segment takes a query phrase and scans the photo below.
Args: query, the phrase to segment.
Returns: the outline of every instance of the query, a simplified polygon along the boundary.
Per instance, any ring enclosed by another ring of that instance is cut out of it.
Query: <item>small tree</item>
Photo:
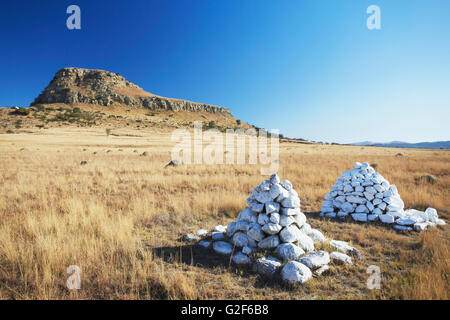
[[[111,129],[110,128],[106,128],[105,132],[106,130],[106,136],[107,134],[108,138],[111,133]]]

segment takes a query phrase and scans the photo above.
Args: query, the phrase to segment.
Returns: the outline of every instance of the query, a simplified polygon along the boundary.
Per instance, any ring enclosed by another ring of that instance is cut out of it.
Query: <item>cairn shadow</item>
[[[260,275],[253,270],[251,265],[237,265],[231,261],[231,255],[222,255],[217,253],[211,248],[205,248],[197,244],[185,244],[187,245],[173,246],[155,247],[151,249],[155,257],[157,257],[170,264],[180,264],[212,270],[217,269],[225,270],[233,274],[237,274],[248,279],[254,278],[253,286],[257,288],[278,287],[286,287],[279,279],[279,275],[272,278],[270,278]],[[239,248],[235,248],[233,253],[239,251]]]

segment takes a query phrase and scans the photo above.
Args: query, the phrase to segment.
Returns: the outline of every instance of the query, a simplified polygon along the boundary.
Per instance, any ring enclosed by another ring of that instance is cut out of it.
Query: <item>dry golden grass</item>
[[[367,161],[378,165],[377,170],[398,187],[406,206],[423,209],[429,206],[435,207],[444,219],[449,219],[450,151],[402,150],[404,157],[396,157],[398,150],[391,149],[282,143],[279,175],[292,181],[302,200],[302,210],[306,212],[311,225],[322,230],[327,237],[349,241],[360,250],[364,258],[352,267],[333,266],[331,275],[313,279],[303,286],[287,287],[280,283],[265,280],[245,269],[230,266],[228,260],[200,248],[182,245],[180,234],[230,222],[244,206],[250,189],[266,178],[259,174],[259,166],[243,165],[192,165],[163,169],[170,158],[170,135],[148,130],[118,130],[119,135],[107,137],[101,128],[66,128],[44,130],[38,133],[0,134],[0,299],[7,299],[219,299],[354,299],[374,298],[389,299],[449,299],[449,228],[445,226],[421,233],[400,233],[383,226],[331,221],[317,216],[321,200],[342,171],[351,169],[355,161]],[[77,265],[82,269],[80,290],[73,292],[65,288],[66,270],[69,265]],[[380,266],[382,273],[382,290],[366,289],[366,268],[372,264]],[[430,173],[439,179],[438,184],[430,185],[425,182],[416,182],[415,178]],[[145,150],[148,156],[140,156]]]

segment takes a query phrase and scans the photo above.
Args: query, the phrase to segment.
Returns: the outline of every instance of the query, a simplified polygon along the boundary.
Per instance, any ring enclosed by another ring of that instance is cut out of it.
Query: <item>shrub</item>
[[[10,113],[11,114],[15,115],[19,115],[24,116],[29,115],[30,111],[30,109],[29,108],[25,108],[21,107],[17,109]]]

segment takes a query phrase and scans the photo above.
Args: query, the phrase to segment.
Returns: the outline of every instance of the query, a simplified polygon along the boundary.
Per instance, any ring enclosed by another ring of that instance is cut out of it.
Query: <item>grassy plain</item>
[[[106,136],[104,127],[63,127],[44,129],[35,128],[12,134],[0,134],[0,299],[220,299],[449,299],[450,235],[448,226],[431,229],[421,233],[398,232],[383,226],[334,221],[318,217],[321,200],[342,171],[351,169],[355,161],[369,161],[386,178],[397,186],[407,208],[435,207],[442,218],[449,222],[450,194],[450,152],[445,150],[408,150],[281,142],[279,177],[289,179],[299,194],[309,223],[331,239],[346,240],[359,249],[364,258],[351,267],[332,266],[330,275],[313,279],[302,286],[287,287],[281,283],[263,279],[249,270],[237,268],[208,250],[186,245],[179,240],[182,234],[231,222],[243,208],[250,190],[267,177],[260,176],[260,165],[187,165],[163,168],[169,162],[172,145],[169,134],[149,128],[112,130],[113,135]],[[81,267],[81,289],[76,292],[66,289],[67,269],[71,264]],[[382,290],[369,290],[366,286],[368,265],[380,266],[382,274]],[[439,180],[432,184],[425,180],[417,180],[424,175],[433,175]]]

